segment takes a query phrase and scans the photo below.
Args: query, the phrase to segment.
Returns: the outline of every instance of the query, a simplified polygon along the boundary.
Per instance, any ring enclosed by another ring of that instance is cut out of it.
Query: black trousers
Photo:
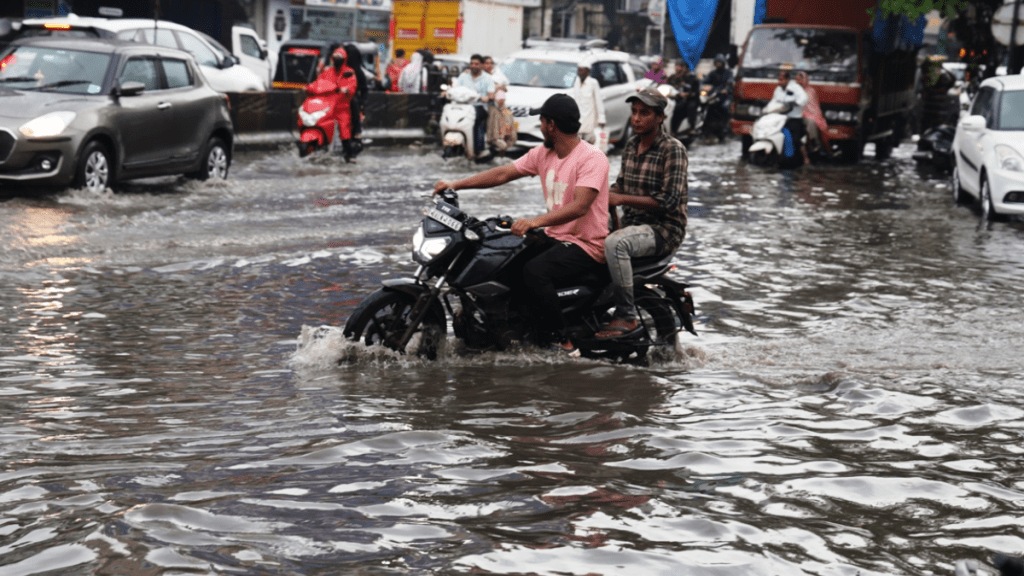
[[[593,259],[580,247],[569,242],[560,242],[545,236],[547,244],[543,251],[525,264],[523,281],[526,289],[532,300],[530,308],[540,332],[537,336],[541,339],[553,338],[559,340],[565,337],[565,323],[561,308],[558,302],[557,287],[569,285],[572,280],[589,273],[603,269],[606,265]]]
[[[676,104],[671,117],[670,124],[671,134],[675,135],[679,128],[683,119],[686,118],[689,123],[689,129],[691,130],[695,127],[698,108],[698,103],[692,99],[686,99],[684,100],[676,100]]]

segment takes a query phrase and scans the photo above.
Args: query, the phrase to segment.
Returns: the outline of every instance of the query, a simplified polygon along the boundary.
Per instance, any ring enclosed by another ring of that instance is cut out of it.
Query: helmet
[[[334,50],[331,56],[332,59],[339,59],[344,60],[348,57],[343,47],[339,47]]]
[[[728,63],[727,62],[727,57],[723,54],[717,54],[714,58],[714,63],[718,63],[720,62],[724,64]]]

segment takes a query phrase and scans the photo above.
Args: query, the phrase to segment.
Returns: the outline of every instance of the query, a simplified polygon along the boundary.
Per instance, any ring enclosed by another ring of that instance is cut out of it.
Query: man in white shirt
[[[578,73],[574,82],[572,95],[580,110],[580,129],[579,134],[580,138],[592,144],[596,142],[596,129],[605,127],[606,121],[604,105],[600,92],[600,86],[597,80],[590,76],[591,63],[585,59],[578,64]]]
[[[469,67],[455,80],[455,85],[471,88],[479,94],[480,98],[474,105],[477,114],[474,126],[474,149],[478,158],[482,158],[488,154],[485,145],[486,128],[488,115],[487,107],[489,102],[494,98],[495,86],[492,76],[483,70],[483,56],[476,54],[472,54]]]
[[[803,120],[803,110],[808,101],[808,94],[792,76],[791,70],[784,69],[779,71],[778,82],[771,100],[766,108],[775,105],[781,105],[783,113],[787,116],[785,127],[789,131],[792,138],[794,147],[799,151],[802,145],[801,141],[805,134],[805,126]]]

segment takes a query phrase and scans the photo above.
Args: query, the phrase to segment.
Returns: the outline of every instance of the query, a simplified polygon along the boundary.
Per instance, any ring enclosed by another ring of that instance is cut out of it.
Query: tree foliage
[[[879,10],[883,16],[895,15],[904,15],[911,19],[915,19],[934,10],[939,11],[944,18],[953,18],[967,7],[969,0],[879,0]]]

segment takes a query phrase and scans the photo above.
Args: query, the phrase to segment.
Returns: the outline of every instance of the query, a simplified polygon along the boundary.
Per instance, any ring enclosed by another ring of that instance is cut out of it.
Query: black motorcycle
[[[469,351],[504,350],[517,343],[525,343],[537,336],[529,299],[522,282],[523,265],[543,248],[536,231],[519,238],[511,233],[512,219],[506,215],[479,220],[459,209],[457,192],[447,189],[427,212],[413,238],[413,258],[420,266],[414,278],[388,280],[359,304],[344,326],[344,337],[370,345],[381,345],[401,353],[436,359],[446,340],[448,316],[455,335]],[[677,334],[684,329],[696,335],[692,322],[693,302],[686,285],[667,278],[671,258],[634,259],[635,297],[641,328],[615,340],[596,340],[593,335],[610,319],[614,307],[608,272],[577,279],[572,285],[560,287],[558,293],[571,338],[583,356],[630,362],[644,361],[652,348],[674,349]]]

